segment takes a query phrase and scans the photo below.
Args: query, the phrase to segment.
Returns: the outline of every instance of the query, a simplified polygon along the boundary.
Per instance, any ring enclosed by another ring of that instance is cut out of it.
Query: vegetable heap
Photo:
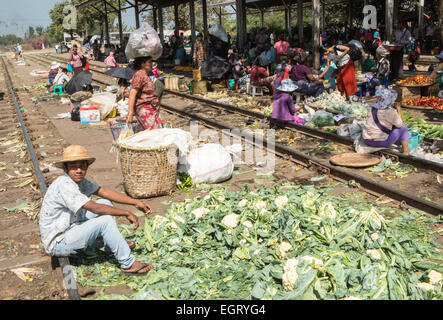
[[[416,75],[418,76],[410,77],[409,77],[403,80],[398,81],[397,84],[410,85],[418,85],[431,84],[435,82],[434,79],[423,75]]]
[[[403,122],[409,129],[415,130],[420,133],[420,134],[429,138],[438,138],[443,139],[443,125],[433,124],[429,124],[423,119],[418,120],[414,120],[413,116],[409,112],[402,110],[402,114]]]
[[[410,99],[406,99],[402,100],[402,104],[404,105],[411,106],[419,106],[435,108],[435,109],[443,111],[443,98],[433,96],[431,97],[426,97]]]
[[[224,188],[211,190],[208,195],[185,200],[182,204],[173,203],[165,216],[157,216],[147,219],[144,230],[139,230],[131,237],[138,244],[133,252],[138,260],[154,263],[154,269],[144,276],[136,278],[121,274],[115,260],[108,255],[100,254],[104,263],[96,264],[97,256],[76,268],[76,279],[79,284],[86,286],[126,285],[141,294],[148,290],[167,299],[443,299],[442,289],[443,255],[433,241],[425,222],[442,223],[442,218],[426,218],[425,214],[412,210],[395,218],[384,217],[379,213],[384,209],[375,204],[363,201],[363,195],[356,193],[338,196],[327,194],[330,189],[286,184],[269,188],[264,187],[253,191],[229,192]],[[122,297],[101,295],[99,299]],[[124,233],[129,234],[129,226],[124,226]]]

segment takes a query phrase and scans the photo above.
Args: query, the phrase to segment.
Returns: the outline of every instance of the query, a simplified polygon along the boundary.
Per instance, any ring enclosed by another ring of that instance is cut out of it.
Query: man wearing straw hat
[[[54,256],[69,256],[93,244],[100,235],[103,239],[106,250],[112,252],[119,263],[124,274],[137,275],[145,274],[153,268],[153,264],[146,264],[136,261],[130,250],[136,243],[126,242],[118,229],[114,216],[125,216],[131,223],[135,223],[134,231],[139,225],[137,217],[130,211],[114,208],[111,201],[123,204],[130,204],[143,211],[147,214],[153,211],[148,204],[111,190],[100,187],[92,183],[85,178],[88,167],[94,162],[95,158],[90,157],[84,147],[77,145],[71,145],[63,150],[62,160],[54,164],[65,172],[51,184],[46,193],[41,208],[39,222],[42,241],[47,254]],[[103,198],[94,203],[89,199],[92,194]]]

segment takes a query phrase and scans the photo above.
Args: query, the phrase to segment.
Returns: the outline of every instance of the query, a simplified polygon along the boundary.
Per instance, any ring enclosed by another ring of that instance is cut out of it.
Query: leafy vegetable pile
[[[355,193],[338,197],[327,194],[328,189],[286,184],[252,191],[229,192],[224,189],[214,189],[205,196],[186,200],[181,204],[173,203],[165,216],[157,216],[147,219],[144,230],[139,230],[132,238],[138,243],[133,255],[142,261],[153,262],[155,267],[147,275],[140,277],[121,275],[115,261],[108,255],[101,254],[104,263],[98,265],[96,256],[77,268],[77,282],[83,285],[98,286],[125,284],[139,293],[136,298],[150,290],[149,297],[156,293],[167,299],[411,299],[442,299],[442,269],[443,255],[438,249],[438,245],[431,240],[429,229],[423,222],[442,222],[441,218],[428,219],[423,213],[412,210],[396,218],[385,218],[379,213],[382,209],[364,201]],[[123,299],[128,297],[99,295],[99,299]],[[124,233],[128,232],[129,227],[124,227]]]
[[[438,138],[443,139],[443,125],[433,124],[428,124],[425,120],[421,119],[416,121],[409,112],[402,110],[402,114],[403,122],[409,129],[417,130],[420,134],[429,138]]]

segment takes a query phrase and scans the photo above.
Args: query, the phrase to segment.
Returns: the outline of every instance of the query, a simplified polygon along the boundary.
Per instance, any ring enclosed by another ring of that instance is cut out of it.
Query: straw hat
[[[56,69],[60,67],[61,65],[60,64],[56,62],[52,62],[51,65],[51,69]]]
[[[81,161],[83,160],[88,161],[88,165],[91,165],[96,159],[97,158],[90,157],[84,147],[79,145],[72,145],[70,146],[69,146],[63,150],[62,160],[61,161],[57,161],[54,165],[59,168],[63,168],[63,164],[69,162]]]

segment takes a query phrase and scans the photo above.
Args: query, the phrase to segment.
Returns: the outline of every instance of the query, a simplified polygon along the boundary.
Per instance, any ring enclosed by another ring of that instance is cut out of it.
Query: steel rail
[[[395,161],[399,161],[403,163],[412,165],[418,168],[435,171],[437,173],[443,174],[443,164],[441,164],[424,159],[415,157],[391,150],[382,150],[375,153],[379,155],[382,155]],[[271,122],[271,116],[267,116],[262,113],[231,105],[218,102],[188,94],[167,89],[164,89],[166,93],[172,94],[196,101],[223,108],[230,111],[261,119],[265,119]],[[337,142],[344,145],[352,146],[355,142],[351,139],[346,137],[342,137],[332,133],[315,128],[311,128],[306,126],[294,123],[286,123],[285,127],[293,129],[315,137],[327,139]],[[108,76],[102,71],[90,68],[91,71],[99,73]],[[66,63],[63,59],[57,58],[56,60]],[[424,140],[430,143],[433,141],[428,138]],[[101,81],[95,81],[99,83],[107,84]]]
[[[387,157],[392,158],[396,161],[400,161],[400,162],[413,165],[416,167],[437,172],[443,174],[443,164],[441,164],[424,159],[415,157],[390,150],[383,150],[376,153]],[[254,117],[271,121],[271,117],[258,112],[239,107],[218,102],[180,92],[165,89],[165,92],[186,98],[192,100],[198,101],[203,103],[210,104],[235,112]],[[352,146],[354,143],[352,139],[339,136],[335,134],[321,130],[294,123],[286,123],[285,127],[294,129],[316,137],[328,139],[345,145]]]
[[[420,198],[415,195],[387,185],[373,181],[367,178],[330,164],[326,161],[301,153],[275,142],[273,146],[276,152],[287,155],[292,158],[304,163],[309,167],[315,167],[327,173],[347,181],[354,180],[367,189],[375,192],[381,195],[385,195],[402,203],[404,202],[413,207],[435,215],[443,214],[443,205]],[[199,120],[219,129],[233,130],[238,129],[217,121],[212,120],[197,114],[184,111],[164,103],[160,103],[164,108],[181,115]],[[167,90],[168,92],[208,104],[212,104],[224,107],[225,109],[240,113],[240,109],[245,114],[262,118],[269,118],[266,115],[242,108],[224,104],[178,92]],[[290,125],[301,129],[305,129],[310,133],[315,133],[320,134],[324,137],[330,137],[334,139],[338,136],[320,130],[290,123]],[[339,138],[348,141],[344,143],[350,144],[351,139]],[[392,152],[395,157],[402,154]],[[425,160],[433,165],[436,163]],[[252,134],[247,139],[253,139]],[[262,144],[267,145],[265,139]],[[409,156],[402,155],[407,159]]]
[[[47,191],[47,188],[45,180],[39,166],[35,152],[27,131],[17,100],[16,95],[13,89],[12,81],[8,70],[4,61],[3,57],[0,56],[4,69],[5,77],[15,108],[16,112],[18,116],[21,128],[26,141],[27,147],[39,182],[40,188],[40,192],[43,199]],[[80,297],[75,281],[73,283],[72,279],[75,279],[73,273],[72,268],[70,265],[68,257],[59,257],[58,260],[62,271],[64,283],[68,293],[70,300],[80,300]]]

